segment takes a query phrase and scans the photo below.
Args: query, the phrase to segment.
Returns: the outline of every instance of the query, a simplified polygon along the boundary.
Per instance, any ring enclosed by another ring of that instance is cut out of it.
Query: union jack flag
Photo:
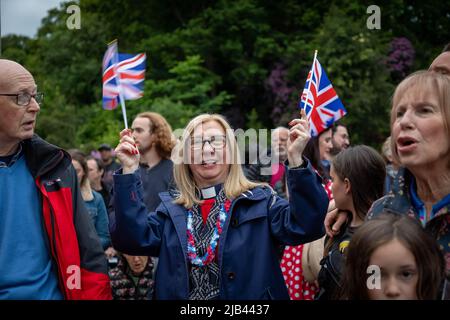
[[[145,75],[145,67],[146,55],[142,53],[136,55],[128,54],[122,54],[118,53],[117,42],[113,42],[108,47],[103,59],[103,108],[109,110],[115,109],[120,102],[119,98],[119,94],[121,94],[124,100],[133,100],[138,99],[143,96],[143,91]]]
[[[333,87],[320,63],[315,57],[311,70],[308,74],[307,80],[299,104],[299,108],[304,109],[310,124],[310,132],[311,136],[316,136],[329,127],[335,122],[344,116],[347,112]]]

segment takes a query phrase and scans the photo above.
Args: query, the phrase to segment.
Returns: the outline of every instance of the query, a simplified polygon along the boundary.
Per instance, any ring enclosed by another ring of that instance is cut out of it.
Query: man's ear
[[[351,183],[348,178],[345,178],[344,181],[345,192],[346,194],[350,194],[351,192]]]

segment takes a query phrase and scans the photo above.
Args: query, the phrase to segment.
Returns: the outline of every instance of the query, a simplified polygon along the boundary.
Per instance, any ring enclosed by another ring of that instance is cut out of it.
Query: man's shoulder
[[[174,165],[171,159],[162,159],[160,163],[162,168],[163,168],[167,170],[172,170]]]
[[[154,167],[153,167],[149,170],[148,171],[148,167],[142,166],[140,166],[140,169],[145,176],[149,176],[153,179],[155,176],[162,179],[161,181],[164,181],[171,178],[173,173],[173,162],[169,159],[163,159]]]
[[[32,138],[24,140],[22,143],[26,161],[31,173],[35,177],[51,174],[62,169],[64,170],[71,167],[71,159],[67,152],[41,138],[35,134]]]

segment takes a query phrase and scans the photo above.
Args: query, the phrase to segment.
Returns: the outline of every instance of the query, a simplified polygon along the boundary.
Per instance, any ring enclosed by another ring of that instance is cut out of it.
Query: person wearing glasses
[[[312,168],[308,160],[301,155],[310,136],[308,123],[304,114],[302,119],[294,119],[289,130],[287,179],[291,195],[290,202],[277,196],[269,185],[251,182],[244,176],[239,157],[239,152],[234,133],[225,118],[216,114],[202,114],[191,120],[185,129],[172,154],[176,191],[160,193],[161,203],[155,211],[149,212],[144,203],[142,184],[138,171],[140,155],[130,130],[125,129],[120,134],[120,142],[115,151],[124,171],[114,174],[115,212],[110,218],[110,231],[114,247],[121,252],[131,255],[142,255],[159,256],[155,282],[156,299],[210,300],[217,299],[289,299],[276,252],[280,244],[296,245],[318,239],[324,234],[323,223],[328,204],[328,198],[321,184],[321,179]]]
[[[106,260],[97,235],[82,200],[75,172],[69,155],[63,150],[47,142],[33,133],[43,97],[42,93],[38,93],[33,76],[21,65],[13,61],[0,59],[0,250],[0,300],[8,299],[21,300],[99,299],[112,299]]]

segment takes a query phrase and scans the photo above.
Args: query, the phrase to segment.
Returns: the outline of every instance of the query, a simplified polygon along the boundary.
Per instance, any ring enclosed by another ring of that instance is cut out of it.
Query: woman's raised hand
[[[125,129],[120,132],[120,141],[118,145],[115,150],[116,155],[122,165],[123,169],[123,174],[127,174],[132,173],[138,169],[140,156],[138,149],[133,138],[131,129]]]
[[[296,119],[292,120],[289,124],[290,127],[288,143],[287,145],[288,149],[288,153],[289,167],[296,167],[300,166],[303,162],[302,158],[302,154],[310,138],[310,129],[308,120],[305,112],[302,108],[301,113],[301,119]]]

